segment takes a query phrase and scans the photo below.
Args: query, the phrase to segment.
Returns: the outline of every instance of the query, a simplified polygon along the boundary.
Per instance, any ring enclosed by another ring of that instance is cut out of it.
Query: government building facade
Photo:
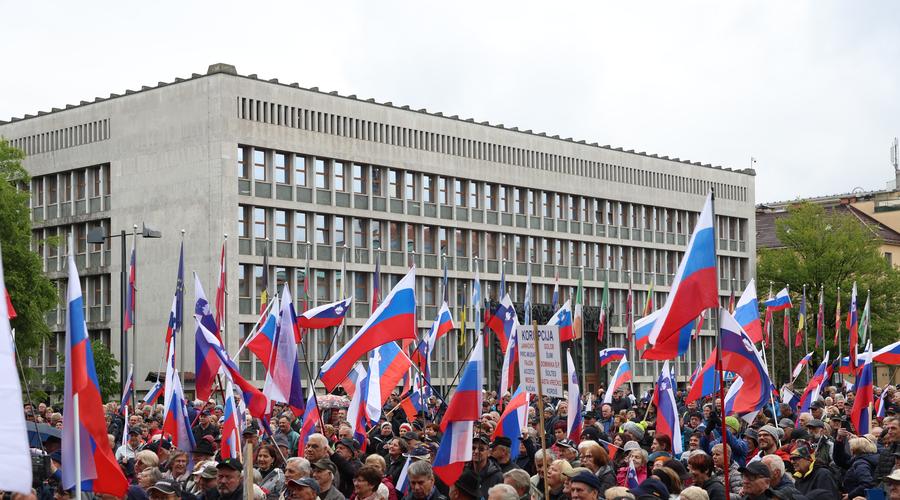
[[[354,296],[346,324],[338,339],[334,330],[313,331],[305,338],[303,351],[311,371],[361,326],[371,312],[375,263],[380,260],[382,296],[407,272],[410,263],[417,265],[418,328],[427,332],[441,303],[443,266],[449,271],[448,301],[458,328],[477,267],[486,297],[496,301],[502,272],[507,292],[521,310],[530,269],[535,320],[547,321],[555,282],[560,284],[560,304],[573,295],[580,276],[584,280],[585,338],[571,346],[578,359],[584,351],[585,382],[591,390],[606,380],[608,367],[598,367],[597,350],[606,347],[628,346],[636,384],[654,381],[654,362],[642,362],[625,339],[625,305],[629,286],[634,292],[635,319],[641,316],[651,288],[655,306],[662,305],[708,190],[715,189],[719,284],[723,302],[740,293],[756,271],[755,173],[605,146],[483,122],[238,74],[233,65],[215,64],[206,73],[0,122],[0,135],[27,154],[25,165],[31,175],[33,249],[42,256],[46,273],[58,285],[60,306],[46,317],[56,335],[29,364],[44,372],[62,369],[56,355],[64,350],[66,247],[53,244],[73,233],[91,337],[102,339],[118,358],[120,350],[121,245],[137,245],[137,325],[127,336],[138,392],[146,390],[162,365],[163,341],[175,286],[179,245],[185,248],[185,328],[178,357],[189,389],[192,385],[194,333],[194,271],[213,303],[222,244],[226,241],[228,294],[224,335],[229,353],[236,353],[258,318],[265,271],[272,292],[287,284],[296,300],[306,284],[314,305],[335,301],[343,294]],[[455,330],[436,345],[432,373],[437,386],[450,381],[475,338],[471,310],[463,332]],[[681,382],[713,348],[712,317],[691,352],[676,367]],[[612,306],[607,337],[597,346],[597,315],[604,282],[609,283]],[[245,349],[236,356],[244,375],[262,385],[263,366]],[[88,234],[97,227],[114,236],[101,245],[88,242]],[[488,354],[496,385],[502,354],[495,345]],[[142,224],[162,232],[160,239],[141,238]]]

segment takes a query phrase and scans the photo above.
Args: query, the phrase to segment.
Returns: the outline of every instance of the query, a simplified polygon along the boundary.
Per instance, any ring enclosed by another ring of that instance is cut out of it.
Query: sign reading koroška
[[[537,327],[538,337],[538,347],[540,351],[541,365],[540,373],[543,395],[559,398],[563,397],[561,350],[559,338],[559,326],[551,326],[541,325]],[[524,386],[524,390],[538,395],[536,357],[533,325],[519,325],[517,328],[519,356],[519,369],[521,382]]]

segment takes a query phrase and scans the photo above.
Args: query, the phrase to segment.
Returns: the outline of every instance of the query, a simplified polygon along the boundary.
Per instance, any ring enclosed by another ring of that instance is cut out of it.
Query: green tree
[[[871,291],[871,325],[869,330],[874,349],[896,341],[900,316],[900,272],[890,266],[879,251],[880,242],[873,230],[854,216],[844,211],[828,209],[809,203],[802,203],[789,207],[787,215],[776,220],[776,235],[784,247],[775,249],[761,248],[758,257],[758,291],[763,295],[771,281],[776,291],[790,284],[794,308],[791,313],[792,335],[796,333],[796,321],[803,284],[807,285],[807,331],[811,350],[815,343],[819,288],[824,287],[825,349],[830,350],[832,360],[838,356],[839,346],[834,345],[836,299],[840,287],[842,320],[841,352],[847,355],[848,333],[845,324],[853,283],[857,282],[859,311],[861,316],[865,303],[867,290]],[[776,380],[786,380],[792,367],[787,366],[787,351],[782,340],[782,313],[776,313],[773,324],[776,364]],[[806,353],[795,348],[792,358],[794,363]],[[823,352],[821,345],[812,363],[821,363]]]
[[[100,387],[101,395],[104,402],[115,398],[115,396],[120,395],[119,390],[120,387],[117,372],[118,362],[103,342],[99,339],[91,342],[91,347],[94,360],[95,370]],[[64,371],[60,370],[47,375],[47,381],[49,388],[52,393],[62,394],[64,387]],[[58,353],[59,366],[65,366],[65,360],[64,353]]]
[[[0,138],[0,175],[6,182],[0,182],[0,236],[6,287],[18,316],[10,322],[16,333],[15,341],[20,359],[25,359],[38,353],[44,339],[50,338],[50,331],[45,319],[47,311],[54,307],[57,300],[56,289],[43,272],[41,259],[31,248],[32,231],[29,206],[30,194],[27,189],[30,184],[30,177],[22,165],[24,154],[21,150],[11,147],[6,139]],[[30,371],[27,375],[29,382],[40,382]]]

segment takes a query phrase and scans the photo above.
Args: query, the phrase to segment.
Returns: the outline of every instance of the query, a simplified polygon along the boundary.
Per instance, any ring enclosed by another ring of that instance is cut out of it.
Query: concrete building
[[[596,316],[603,282],[608,279],[613,304],[612,333],[601,347],[624,345],[624,303],[631,282],[639,317],[652,283],[657,305],[665,296],[708,189],[715,188],[721,296],[739,293],[755,272],[755,173],[589,143],[365,99],[238,74],[233,65],[215,64],[202,74],[0,122],[0,134],[27,153],[25,164],[32,176],[34,249],[42,255],[47,272],[65,296],[65,249],[48,244],[48,238],[74,232],[91,333],[119,353],[120,239],[104,245],[87,244],[86,233],[98,225],[113,235],[144,223],[162,231],[162,239],[137,239],[138,280],[136,333],[129,333],[139,391],[149,386],[144,377],[162,366],[164,332],[174,290],[178,249],[184,232],[186,269],[197,272],[210,298],[214,295],[220,249],[226,232],[228,257],[227,348],[234,354],[256,320],[264,254],[271,253],[269,283],[289,284],[295,296],[306,280],[316,303],[335,301],[343,284],[355,300],[340,342],[362,325],[370,312],[374,261],[381,260],[383,294],[406,273],[408,261],[417,263],[418,327],[427,331],[441,302],[441,261],[449,266],[449,303],[457,319],[477,264],[488,296],[495,296],[503,269],[511,298],[521,305],[529,266],[533,277],[533,302],[548,305],[558,274],[564,301],[582,274],[585,280],[587,385],[592,388],[605,377],[596,363]],[[457,330],[439,341],[433,373],[442,382],[452,378],[473,337],[471,319],[461,347]],[[58,335],[31,364],[45,371],[60,369],[54,357],[62,348],[63,309],[52,312],[47,319]],[[331,348],[334,331],[314,332],[305,343],[310,364],[317,367]],[[693,355],[678,366],[680,379],[685,381],[698,357],[710,353],[714,339],[708,330]],[[193,322],[188,320],[179,359],[187,373],[193,370]],[[244,374],[261,383],[262,370],[245,349],[238,357]],[[635,381],[651,382],[655,373],[652,364],[637,362]],[[187,319],[194,301],[190,273],[186,278]],[[502,354],[493,351],[494,372]],[[304,275],[308,255],[312,275]],[[345,256],[347,277],[340,273]]]

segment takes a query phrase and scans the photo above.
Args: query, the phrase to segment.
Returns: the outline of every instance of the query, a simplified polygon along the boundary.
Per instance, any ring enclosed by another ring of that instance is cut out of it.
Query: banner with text
[[[537,328],[538,338],[537,346],[539,350],[541,362],[540,372],[543,395],[559,398],[563,398],[561,351],[558,326],[539,325]],[[519,352],[519,369],[521,382],[524,386],[524,390],[537,395],[537,374],[534,329],[532,325],[519,325],[517,331],[518,339],[517,344]]]

